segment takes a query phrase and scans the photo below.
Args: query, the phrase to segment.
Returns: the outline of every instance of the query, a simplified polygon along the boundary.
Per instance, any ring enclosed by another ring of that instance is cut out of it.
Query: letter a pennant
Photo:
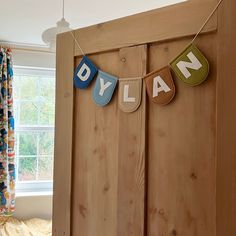
[[[171,73],[170,68],[167,66],[157,71],[151,72],[150,74],[146,75],[144,79],[145,79],[147,90],[149,97],[153,102],[162,105],[166,105],[171,102],[175,95],[175,86]]]
[[[96,66],[85,56],[84,56],[79,64],[75,70],[74,77],[74,83],[75,87],[82,89],[83,89],[87,88],[95,76],[98,70]]]
[[[108,74],[104,72],[99,70],[98,74],[97,75],[96,82],[93,91],[93,98],[96,104],[103,106],[107,105],[110,101],[112,97],[117,84],[118,78]]]
[[[136,78],[132,79],[120,79],[119,82],[118,98],[119,102],[119,108],[124,112],[133,112],[137,110],[140,105],[142,98],[142,78]]]
[[[191,86],[195,86],[200,84],[205,81],[209,73],[209,64],[207,60],[203,54],[201,52],[195,45],[192,44],[186,48],[175,60],[171,62],[171,67],[175,73],[178,78]]]

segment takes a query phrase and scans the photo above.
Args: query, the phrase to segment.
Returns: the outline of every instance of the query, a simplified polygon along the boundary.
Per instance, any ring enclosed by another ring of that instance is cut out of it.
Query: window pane
[[[30,157],[20,157],[19,159],[18,176],[19,181],[31,181],[36,180],[36,172],[37,160],[36,156],[32,157],[32,156]]]
[[[18,142],[19,148],[19,155],[23,156],[30,155],[37,155],[37,134],[35,133],[26,132],[22,133],[22,131],[19,135],[19,144]]]
[[[20,107],[20,124],[23,125],[36,125],[38,122],[38,104],[35,102],[21,102]]]
[[[42,75],[39,69],[36,74],[35,69],[30,76],[31,70],[23,69],[25,70],[20,71],[21,74],[14,76],[14,112],[16,128],[16,140],[15,145],[17,164],[17,181],[21,182],[22,186],[25,184],[27,185],[31,183],[23,183],[26,181],[51,181],[53,178],[53,164],[54,142],[54,131],[50,128],[54,126],[55,110],[55,78],[53,77],[51,72],[47,75],[44,70]]]
[[[21,76],[20,79],[20,95],[21,99],[28,99],[33,100],[37,99],[37,81],[39,78],[35,76]]]
[[[52,102],[54,102],[55,98],[55,78],[41,78],[40,83],[39,96],[44,98],[44,100]]]
[[[39,155],[53,155],[54,141],[54,132],[49,131],[47,132],[40,132],[39,137]]]
[[[53,158],[51,155],[50,157],[46,156],[40,156],[39,159],[39,167],[38,176],[38,180],[52,180],[53,178]]]
[[[16,101],[14,103],[13,109],[14,107],[14,115],[15,125],[17,126],[19,123],[19,103],[20,102]]]
[[[40,107],[39,120],[39,124],[42,125],[54,125],[55,113],[55,104],[51,102],[47,102],[49,103],[42,103]]]
[[[13,83],[13,89],[14,99],[18,99],[16,100],[20,99],[20,76],[14,76]]]

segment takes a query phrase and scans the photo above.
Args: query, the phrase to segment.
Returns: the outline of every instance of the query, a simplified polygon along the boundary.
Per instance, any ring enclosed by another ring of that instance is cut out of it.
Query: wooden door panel
[[[88,236],[96,235],[101,236],[116,235],[116,226],[117,220],[116,216],[117,204],[117,173],[118,151],[117,149],[118,131],[116,126],[117,122],[117,100],[116,95],[107,107],[99,107],[94,102],[92,96],[93,83],[88,89],[84,90],[74,89],[75,96],[74,107],[74,123],[73,146],[73,166],[72,177],[73,181],[72,190],[72,235],[79,236]],[[90,59],[102,69],[108,72],[115,74],[119,72],[117,66],[119,62],[119,57],[117,52],[112,52],[101,55],[90,56]],[[79,59],[77,59],[76,64],[79,64]]]
[[[130,235],[143,236],[144,230],[144,183],[145,135],[145,90],[143,90],[143,102],[138,110],[133,113],[125,113],[118,109],[117,92],[116,92],[110,104],[104,107],[98,107],[92,100],[93,85],[85,90],[75,90],[74,113],[73,158],[73,165],[72,177],[73,181],[72,190],[72,235],[79,236],[101,236]],[[115,75],[125,77],[134,77],[141,76],[146,73],[146,64],[143,66],[143,60],[146,61],[146,46],[139,46],[91,56],[90,59],[102,70]],[[130,138],[134,139],[132,143],[129,142]],[[75,62],[78,64],[79,59]]]
[[[216,185],[216,169],[215,148],[216,126],[216,112],[215,108],[216,100],[216,34],[201,37],[196,43],[210,61],[211,73],[207,81],[201,85],[196,87],[190,87],[185,84],[176,78],[177,94],[173,102],[167,106],[162,106],[149,102],[148,109],[148,170],[148,236],[154,236],[179,235],[184,236],[215,236],[215,219],[216,211],[215,203],[216,195],[215,191]],[[177,41],[164,43],[150,46],[149,60],[149,67],[150,71],[160,68],[168,63],[186,47],[190,40],[189,38]]]
[[[133,113],[124,113],[120,109],[118,113],[119,125],[119,136],[118,151],[119,155],[118,168],[118,229],[117,236],[124,235],[133,235],[138,236],[145,235],[144,229],[145,215],[145,187],[146,181],[145,177],[146,165],[146,148],[145,144],[146,138],[146,90],[144,82],[143,85],[141,107]],[[133,78],[145,75],[146,74],[147,52],[147,46],[139,46],[135,47],[125,48],[120,50],[120,58],[122,62],[120,69],[120,77],[126,77]]]

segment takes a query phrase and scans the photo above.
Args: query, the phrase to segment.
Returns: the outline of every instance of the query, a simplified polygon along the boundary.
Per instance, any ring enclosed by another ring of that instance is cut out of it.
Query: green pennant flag
[[[192,44],[186,48],[179,56],[170,63],[172,69],[175,73],[178,78],[187,84],[191,86],[195,86],[200,84],[205,81],[209,73],[209,64],[207,60],[203,54],[201,52],[195,45]]]

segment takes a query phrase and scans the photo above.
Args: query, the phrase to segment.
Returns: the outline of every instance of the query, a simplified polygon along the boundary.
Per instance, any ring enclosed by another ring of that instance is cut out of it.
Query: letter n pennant
[[[186,48],[175,60],[171,62],[171,67],[175,73],[178,78],[187,84],[191,86],[195,86],[200,84],[205,81],[209,73],[209,64],[207,60],[203,54],[201,52],[195,45],[192,44]]]
[[[137,110],[140,105],[142,98],[142,78],[134,78],[130,79],[120,79],[119,82],[118,98],[119,102],[119,108],[124,112],[133,112]]]
[[[170,68],[167,66],[157,71],[155,71],[145,76],[145,80],[148,94],[150,99],[155,103],[162,105],[165,105],[171,102],[175,95],[175,86],[171,73]]]
[[[98,70],[96,66],[85,56],[84,56],[79,64],[75,70],[74,75],[74,84],[76,88],[84,89],[88,87],[91,81],[92,81],[96,74]]]
[[[104,72],[99,70],[97,76],[95,85],[93,91],[93,98],[96,104],[103,106],[107,105],[110,101],[112,97],[117,84],[118,78],[108,74]]]

